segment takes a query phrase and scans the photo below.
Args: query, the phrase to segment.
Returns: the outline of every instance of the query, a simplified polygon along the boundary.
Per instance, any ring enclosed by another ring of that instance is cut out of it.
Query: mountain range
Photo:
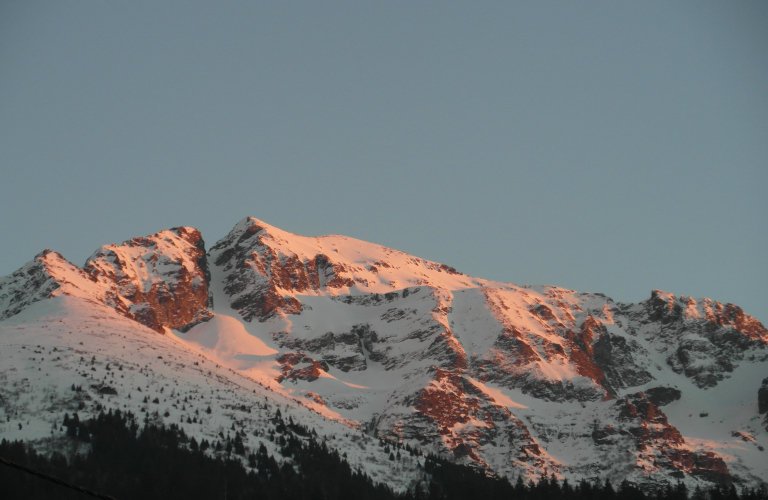
[[[470,277],[449,266],[344,236],[302,237],[248,216],[208,249],[199,230],[183,226],[99,248],[80,268],[49,249],[0,281],[0,438],[25,440],[44,451],[79,452],[62,427],[63,415],[78,412],[81,421],[108,407],[138,413],[155,423],[177,423],[199,441],[222,439],[235,432],[252,451],[263,445],[278,457],[281,449],[273,438],[274,414],[316,431],[328,447],[344,453],[351,466],[398,490],[410,489],[424,477],[424,456],[415,454],[392,460],[387,442],[425,451],[511,480],[536,478],[545,473],[575,481],[583,478],[630,482],[648,490],[679,480],[691,486],[726,482],[755,487],[768,479],[768,330],[736,305],[655,290],[641,303],[618,303],[602,293],[578,292],[550,285],[522,286]]]

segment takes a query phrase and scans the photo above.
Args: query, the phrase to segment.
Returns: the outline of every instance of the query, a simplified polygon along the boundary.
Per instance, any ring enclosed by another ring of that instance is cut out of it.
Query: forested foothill
[[[290,421],[285,423],[277,410],[275,440],[281,445],[282,465],[261,445],[258,450],[247,450],[237,432],[212,443],[206,440],[199,443],[176,424],[161,427],[146,420],[141,424],[131,412],[109,411],[83,422],[77,415],[66,415],[62,424],[70,441],[87,444],[87,451],[68,458],[60,453],[42,454],[25,442],[1,440],[0,457],[25,467],[116,499],[173,500],[217,499],[300,500],[320,499],[423,500],[509,499],[522,500],[768,500],[768,488],[739,490],[732,484],[689,491],[683,483],[670,484],[656,492],[646,493],[626,482],[619,485],[584,480],[574,485],[543,474],[537,482],[518,479],[512,484],[505,478],[489,477],[481,471],[431,455],[425,457],[422,481],[406,492],[396,492],[385,485],[377,484],[367,475],[350,467],[344,456],[328,448],[313,430]],[[6,466],[0,466],[0,496],[6,500],[65,499],[85,499],[85,494]],[[418,450],[396,444],[382,442],[392,449],[390,457],[395,461],[402,453],[421,454]]]

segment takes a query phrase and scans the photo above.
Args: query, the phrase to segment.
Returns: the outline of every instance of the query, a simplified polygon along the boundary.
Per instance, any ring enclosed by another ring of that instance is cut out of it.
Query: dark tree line
[[[417,489],[397,495],[388,487],[376,484],[365,474],[350,467],[345,458],[319,441],[313,431],[292,421],[286,424],[278,414],[274,419],[276,435],[270,437],[281,447],[281,454],[292,461],[280,465],[262,444],[256,452],[250,453],[244,447],[239,432],[210,444],[206,439],[198,443],[175,424],[168,427],[137,423],[135,415],[118,411],[101,412],[98,417],[82,422],[76,414],[64,420],[69,438],[90,443],[90,452],[68,460],[61,454],[42,455],[22,442],[0,441],[0,457],[63,480],[119,499],[197,500],[231,499],[286,500],[346,500],[359,499],[382,500],[497,500],[768,500],[767,488],[738,492],[734,486],[717,486],[706,490],[688,491],[682,484],[672,485],[655,495],[647,495],[627,482],[615,488],[610,482],[598,483],[583,481],[573,486],[552,476],[542,476],[538,482],[524,482],[520,478],[514,485],[505,479],[489,478],[482,472],[429,455],[426,459],[423,480]],[[4,499],[85,499],[85,495],[0,464],[0,496]],[[214,456],[204,451],[209,448],[222,451]]]
[[[168,427],[149,424],[139,426],[133,414],[109,411],[87,421],[81,421],[77,415],[67,417],[63,423],[70,438],[90,443],[90,452],[68,460],[58,452],[46,457],[22,442],[3,440],[0,444],[0,457],[65,481],[119,499],[205,500],[222,499],[238,499],[289,500],[369,498],[375,500],[390,500],[398,497],[388,487],[374,484],[368,476],[352,469],[337,452],[311,438],[301,440],[296,435],[313,436],[310,430],[292,423],[287,425],[280,419],[278,424],[283,452],[292,457],[294,464],[279,465],[262,444],[257,452],[247,455],[239,433],[233,438],[221,436],[222,441],[198,443],[175,424]],[[85,495],[0,464],[0,498],[7,499],[85,499]],[[222,451],[216,457],[204,452],[209,448]],[[238,454],[244,456],[251,467],[245,466]],[[224,454],[225,448],[234,454]]]

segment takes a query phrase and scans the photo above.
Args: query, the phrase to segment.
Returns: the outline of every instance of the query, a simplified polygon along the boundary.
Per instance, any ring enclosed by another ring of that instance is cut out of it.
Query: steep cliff
[[[162,333],[166,328],[185,330],[212,317],[208,309],[208,283],[210,279],[204,242],[199,231],[193,228],[179,227],[146,237],[134,238],[119,245],[104,245],[88,259],[84,267],[85,273],[104,290],[108,305],[154,330]]]

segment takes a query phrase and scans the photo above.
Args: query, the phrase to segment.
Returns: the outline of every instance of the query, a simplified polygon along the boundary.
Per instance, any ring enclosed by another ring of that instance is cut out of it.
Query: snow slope
[[[275,429],[273,418],[278,408],[283,417],[314,429],[330,447],[343,451],[352,467],[366,472],[373,478],[402,490],[420,478],[418,464],[424,457],[405,456],[394,465],[377,439],[317,413],[311,401],[293,398],[265,386],[245,373],[218,364],[170,335],[161,335],[116,313],[113,309],[74,297],[62,296],[34,303],[24,311],[0,324],[0,438],[28,440],[44,450],[73,446],[64,438],[63,415],[77,412],[81,420],[94,416],[102,409],[130,411],[157,424],[176,423],[199,442],[205,439],[213,443],[240,432],[249,452],[254,452],[264,442],[270,454],[280,458],[279,445],[268,438],[271,430]]]

